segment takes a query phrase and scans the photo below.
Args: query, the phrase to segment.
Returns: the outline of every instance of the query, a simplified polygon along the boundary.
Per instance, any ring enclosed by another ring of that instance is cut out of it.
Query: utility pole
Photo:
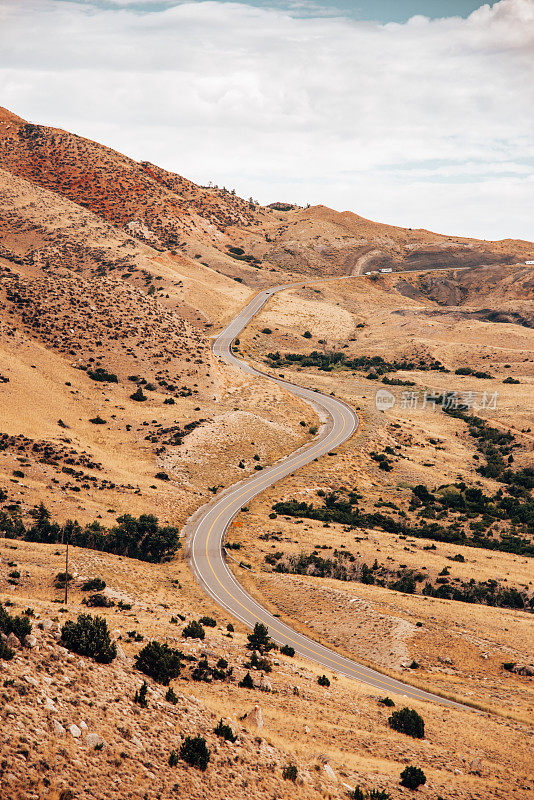
[[[66,556],[65,579],[65,595],[64,602],[67,606],[68,598],[68,583],[69,579],[68,566],[69,548],[70,528],[70,524],[71,523],[67,522],[64,527],[64,540],[66,540]]]

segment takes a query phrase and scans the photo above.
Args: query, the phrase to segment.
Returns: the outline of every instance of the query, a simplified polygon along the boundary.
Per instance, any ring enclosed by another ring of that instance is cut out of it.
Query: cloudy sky
[[[97,0],[0,0],[0,103],[33,122],[58,126],[97,140],[138,159],[146,159],[204,184],[210,180],[266,204],[275,200],[326,205],[380,221],[490,239],[510,237],[534,239],[534,0],[502,0],[484,5],[468,0]]]

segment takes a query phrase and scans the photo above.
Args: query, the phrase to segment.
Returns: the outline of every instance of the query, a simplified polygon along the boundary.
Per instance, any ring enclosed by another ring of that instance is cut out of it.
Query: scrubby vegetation
[[[255,625],[252,633],[248,635],[248,639],[247,648],[257,651],[261,654],[263,654],[277,648],[276,644],[272,640],[269,636],[269,632],[267,626],[258,622]]]
[[[334,549],[332,558],[319,555],[317,549],[310,554],[302,553],[285,557],[281,551],[266,556],[265,560],[274,567],[275,572],[359,582],[364,584],[381,586],[408,594],[419,594],[470,603],[475,603],[507,608],[526,610],[534,607],[534,597],[525,589],[519,590],[515,587],[505,586],[494,579],[479,581],[472,578],[467,581],[452,577],[447,569],[433,581],[422,571],[408,568],[403,566],[396,568],[379,563],[376,558],[372,566],[362,562],[345,549]]]
[[[286,352],[283,357],[278,351],[267,355],[266,362],[271,366],[279,367],[286,366],[315,367],[322,371],[330,372],[336,369],[343,369],[352,371],[371,370],[376,377],[392,372],[403,370],[408,371],[414,370],[448,372],[441,362],[431,357],[414,361],[401,360],[389,362],[377,355],[373,356],[362,355],[349,360],[343,353],[334,351],[324,352],[314,351],[307,355],[303,354]]]
[[[222,719],[220,719],[216,727],[215,726],[214,732],[217,736],[233,743],[237,740],[237,736],[233,732],[232,728],[228,724],[224,723]]]
[[[187,736],[180,748],[180,758],[190,765],[202,771],[206,771],[210,758],[210,752],[207,746],[205,738],[200,736],[193,737]]]
[[[192,620],[183,630],[181,635],[185,638],[192,638],[204,640],[205,636],[205,630],[200,621]]]
[[[75,622],[68,620],[61,629],[61,640],[66,648],[78,654],[90,657],[99,663],[110,663],[116,657],[117,651],[115,643],[111,642],[110,636],[106,620],[98,616],[94,617],[88,614],[80,614]]]
[[[23,539],[27,541],[53,544],[68,540],[71,545],[103,551],[151,562],[162,562],[170,559],[181,546],[179,539],[179,529],[172,526],[161,526],[156,515],[144,514],[137,518],[127,514],[117,518],[117,524],[108,529],[96,521],[82,527],[77,521],[68,522],[64,525],[51,521],[50,514],[42,504],[34,510],[32,525],[25,525],[17,507],[11,506],[9,510],[0,510],[0,535],[13,539]]]
[[[426,777],[423,771],[419,768],[411,766],[407,766],[401,774],[401,785],[407,788],[415,790],[420,786],[426,784]]]
[[[168,646],[166,643],[162,644],[157,641],[151,641],[138,653],[135,659],[135,667],[145,674],[151,677],[157,682],[164,685],[168,685],[170,681],[179,676],[182,666],[182,660],[184,656],[182,652]]]
[[[31,634],[32,626],[28,615],[24,615],[14,616],[9,614],[1,603],[0,606],[0,632],[7,636],[12,632],[22,643],[27,635]]]
[[[424,723],[423,719],[415,710],[405,707],[397,711],[394,711],[388,720],[389,726],[394,730],[405,734],[415,738],[424,738]]]
[[[397,518],[377,511],[365,513],[359,509],[358,502],[361,496],[354,490],[323,493],[324,505],[316,507],[311,503],[292,500],[279,502],[272,506],[274,512],[291,517],[315,519],[327,523],[339,523],[356,528],[380,529],[389,533],[508,552],[526,556],[534,556],[534,543],[527,537],[534,534],[534,501],[529,493],[534,484],[534,469],[526,468],[516,472],[502,473],[501,480],[511,481],[506,489],[500,489],[493,495],[485,495],[479,487],[469,487],[463,482],[442,486],[432,492],[422,485],[413,488],[413,496],[408,511],[417,513],[419,519],[409,520],[405,510],[390,504],[397,513]],[[494,535],[490,529],[493,524],[499,525],[499,536]],[[441,524],[444,519],[448,525]]]

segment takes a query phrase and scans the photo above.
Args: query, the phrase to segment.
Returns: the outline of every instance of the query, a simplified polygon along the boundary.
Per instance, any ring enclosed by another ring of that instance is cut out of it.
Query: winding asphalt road
[[[268,375],[268,378],[310,404],[318,413],[323,423],[317,437],[310,443],[253,476],[233,485],[197,511],[188,521],[185,527],[188,561],[198,583],[216,602],[250,628],[260,621],[268,627],[270,636],[280,645],[291,645],[299,655],[315,661],[323,668],[358,680],[386,694],[393,693],[410,698],[464,708],[458,704],[389,677],[342,656],[289,627],[262,607],[238,582],[226,563],[224,552],[224,539],[227,529],[241,508],[262,491],[302,466],[327,453],[344,442],[357,431],[360,423],[357,413],[343,401]],[[251,375],[266,376],[233,354],[231,348],[232,342],[272,295],[282,290],[303,285],[298,283],[263,290],[253,299],[214,341],[213,350],[216,357]]]

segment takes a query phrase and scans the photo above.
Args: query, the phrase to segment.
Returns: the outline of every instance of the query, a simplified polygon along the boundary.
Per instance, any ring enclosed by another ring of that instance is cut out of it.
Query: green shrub
[[[134,702],[140,706],[146,708],[148,704],[146,697],[148,687],[146,681],[144,681],[139,690],[136,690],[134,698]]]
[[[323,675],[318,677],[318,681],[317,681],[319,685],[325,687],[329,687],[330,685],[330,681],[326,675]]]
[[[7,636],[12,633],[22,642],[26,636],[30,634],[32,629],[31,623],[27,615],[15,616],[10,615],[5,609],[1,603],[0,605],[0,631]],[[7,660],[6,656],[2,657]]]
[[[229,623],[227,625],[227,631],[232,633],[233,631],[234,633],[234,628],[233,624]]]
[[[254,688],[254,682],[250,674],[250,672],[247,672],[243,679],[239,682],[238,686],[241,688],[245,688],[252,689]]]
[[[400,776],[401,778],[400,784],[407,788],[416,790],[421,785],[426,784],[426,777],[423,771],[419,768],[408,766],[403,771]]]
[[[287,645],[283,645],[280,650],[281,654],[285,655],[289,657],[294,657],[295,653],[295,649],[291,646]]]
[[[95,607],[106,608],[114,606],[114,602],[104,595],[100,593],[96,593],[84,598],[82,601],[84,604],[90,607]]]
[[[392,713],[388,720],[389,725],[392,729],[410,736],[414,738],[424,738],[424,722],[421,716],[415,710],[405,707],[400,710]]]
[[[168,685],[172,679],[176,678],[180,673],[182,665],[181,661],[183,654],[179,651],[157,641],[150,641],[137,655],[135,661],[135,668],[147,675],[151,677],[157,682],[164,685]]]
[[[111,382],[116,383],[118,382],[118,378],[116,374],[108,372],[107,370],[101,367],[97,367],[94,371],[87,370],[87,374],[92,380],[102,382]]]
[[[172,750],[169,756],[168,762],[170,767],[172,767],[176,766],[179,762],[179,757],[175,750]]]
[[[162,471],[155,473],[155,478],[161,480],[166,481],[170,481],[170,477],[166,472]]]
[[[214,730],[214,732],[217,736],[233,743],[237,740],[237,736],[233,732],[232,728],[227,724],[225,724],[221,718]]]
[[[290,780],[293,782],[295,782],[298,776],[298,772],[297,768],[294,764],[290,764],[283,769],[282,775],[285,780]]]
[[[215,619],[211,617],[207,616],[205,616],[199,619],[200,624],[206,627],[216,627],[217,623]]]
[[[199,736],[193,737],[187,736],[180,748],[180,757],[190,765],[202,771],[206,771],[210,758],[210,752],[207,747],[205,738]]]
[[[353,800],[366,800],[365,795],[363,791],[360,786],[356,786],[354,790],[350,793],[349,797]]]
[[[81,587],[82,591],[93,591],[97,592],[101,591],[107,587],[105,581],[99,578],[92,578],[87,580],[83,583]]]
[[[306,331],[302,334],[303,338],[310,339],[312,338],[312,335],[310,331]]]
[[[182,634],[183,638],[194,638],[203,640],[205,637],[205,631],[202,625],[199,621],[193,620],[183,629]]]
[[[169,687],[165,695],[165,699],[169,702],[173,704],[177,704],[178,700],[178,698],[172,687]]]
[[[130,395],[130,399],[140,402],[148,400],[147,399],[147,397],[143,392],[141,387],[138,387],[138,388],[134,393]]]
[[[14,651],[0,638],[0,659],[6,660],[11,660],[14,656]]]
[[[371,789],[369,793],[369,800],[390,800],[390,795],[384,790]]]
[[[389,707],[394,707],[395,705],[394,701],[390,698],[386,697],[379,700],[379,704]]]
[[[270,651],[272,649],[276,649],[276,645],[269,636],[269,632],[267,626],[258,622],[255,625],[252,633],[248,635],[248,639],[247,648],[263,653]]]
[[[69,572],[68,575],[64,572],[60,572],[55,576],[54,581],[54,585],[56,589],[65,589],[65,584],[68,578],[69,583],[73,579],[73,575]]]
[[[93,617],[89,614],[80,614],[75,622],[68,620],[63,626],[61,632],[61,640],[66,648],[78,654],[90,657],[99,663],[110,663],[116,656],[116,645],[111,641],[106,620],[98,616]]]
[[[107,424],[107,421],[104,419],[99,415],[98,415],[94,418],[90,418],[89,421],[91,423],[97,425]]]

